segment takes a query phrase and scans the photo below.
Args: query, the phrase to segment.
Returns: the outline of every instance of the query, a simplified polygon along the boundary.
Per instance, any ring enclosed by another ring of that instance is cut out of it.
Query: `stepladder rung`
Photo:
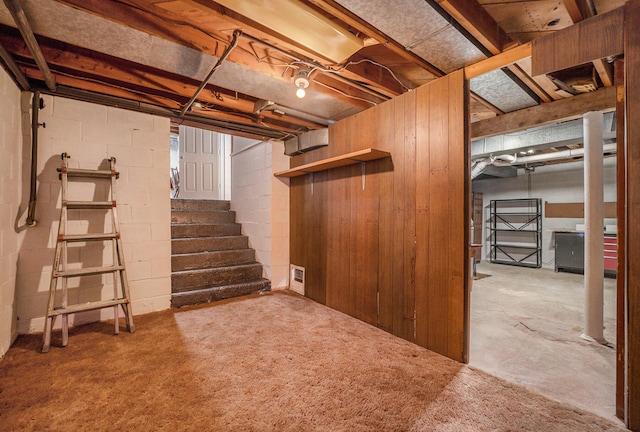
[[[95,241],[115,239],[119,237],[119,233],[97,233],[95,234],[84,234],[64,235],[60,236],[59,241],[75,242],[90,241]]]
[[[54,271],[52,277],[74,277],[90,275],[109,273],[119,271],[121,271],[125,269],[124,265],[113,265],[115,266],[93,267],[89,267],[80,269],[61,271]]]
[[[66,206],[68,210],[69,209],[108,209],[117,207],[115,201],[64,201],[62,206]]]
[[[101,301],[97,301],[79,304],[75,304],[70,306],[56,308],[50,311],[47,315],[51,316],[75,313],[79,312],[99,309],[111,307],[118,305],[123,304],[129,303],[129,300],[125,298],[120,299],[106,300]]]
[[[119,179],[119,172],[108,170],[93,170],[73,168],[67,168],[67,176],[77,178],[102,178],[109,179],[113,176]]]

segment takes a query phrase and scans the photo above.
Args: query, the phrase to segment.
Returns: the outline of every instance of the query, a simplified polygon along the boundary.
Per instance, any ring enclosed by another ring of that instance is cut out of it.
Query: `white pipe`
[[[486,167],[491,163],[488,159],[479,159],[475,161],[473,167],[471,171],[471,179],[475,178],[483,172]]]
[[[577,149],[569,149],[551,153],[544,153],[517,157],[512,163],[513,155],[506,155],[492,156],[491,159],[493,165],[500,166],[509,166],[511,165],[535,162],[539,162],[576,157],[584,156],[584,148],[579,148]],[[617,143],[611,143],[603,146],[603,153],[615,153],[617,148]],[[472,161],[475,163],[482,160],[486,160],[486,158],[478,159]]]
[[[584,154],[585,228],[584,250],[585,316],[583,338],[601,343],[606,343],[603,334],[604,261],[603,254],[604,241],[603,234],[604,213],[603,208],[603,116],[602,112],[588,112],[583,116],[584,142]]]
[[[511,164],[515,163],[517,159],[517,155],[505,154],[501,154],[503,155],[494,156],[490,157],[492,162],[498,161],[502,161],[507,162]]]

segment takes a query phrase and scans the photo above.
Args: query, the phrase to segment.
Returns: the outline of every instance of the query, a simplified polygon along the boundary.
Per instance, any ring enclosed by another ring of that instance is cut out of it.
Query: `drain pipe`
[[[222,64],[237,45],[239,36],[242,35],[242,31],[238,30],[234,30],[231,42],[230,43],[209,73],[205,79],[203,80],[193,96],[181,110],[180,113],[181,116],[185,114],[189,109],[197,97],[208,83],[216,71]]]
[[[35,226],[37,222],[35,219],[36,195],[37,165],[38,137],[39,120],[40,100],[40,93],[37,89],[33,94],[32,103],[31,136],[31,162],[30,185],[30,197],[28,207],[28,215],[25,223],[29,226]]]
[[[603,116],[602,112],[588,112],[583,116],[584,142],[584,186],[585,218],[584,259],[585,315],[583,339],[606,344],[603,334],[603,300],[604,294],[603,225],[604,219],[603,206]]]

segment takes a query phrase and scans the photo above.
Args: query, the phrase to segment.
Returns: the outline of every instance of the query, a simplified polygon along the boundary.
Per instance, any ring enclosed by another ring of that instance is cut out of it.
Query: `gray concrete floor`
[[[582,340],[584,299],[583,275],[552,271],[548,269],[534,269],[482,262],[476,267],[480,278],[473,281],[471,303],[470,365],[494,375],[525,386],[554,399],[565,402],[612,420],[618,420],[615,416],[615,284],[615,279],[604,277],[604,335],[609,344],[603,345]]]

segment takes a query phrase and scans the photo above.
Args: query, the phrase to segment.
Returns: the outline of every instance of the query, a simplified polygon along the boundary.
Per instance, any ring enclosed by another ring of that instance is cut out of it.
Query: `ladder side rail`
[[[60,224],[63,230],[62,235],[64,236],[68,231],[68,211],[67,207],[68,191],[68,167],[67,163],[68,155],[63,152],[62,159],[61,186],[61,196],[62,200],[61,207],[61,217]],[[61,318],[62,326],[62,346],[67,346],[68,342],[68,314],[62,314]],[[65,272],[68,270],[68,251],[67,242],[64,241],[58,242],[62,248],[62,271]],[[67,278],[63,277],[62,280],[62,297],[61,306],[64,310],[68,305],[68,283]]]
[[[111,212],[112,226],[112,233],[114,233],[116,237],[111,240],[112,254],[112,262],[114,266],[123,265],[123,263],[118,261],[116,238],[119,237],[119,231],[117,231],[113,221],[116,216],[116,185],[115,181],[117,177],[115,166],[115,158],[111,157],[109,160],[110,166],[110,198],[112,202]],[[118,280],[118,272],[122,270],[117,270],[112,273],[113,293],[113,300],[119,299]],[[119,305],[117,304],[113,306],[114,320],[114,333],[119,335]]]
[[[122,266],[120,273],[120,282],[123,298],[127,300],[122,306],[125,316],[127,329],[131,332],[135,332],[135,327],[133,323],[133,317],[130,294],[129,285],[126,270],[125,261],[120,233],[119,219],[117,213],[117,196],[116,179],[119,177],[115,167],[116,161],[116,157],[110,157],[110,167],[112,172],[111,183],[111,196],[113,204],[112,218],[113,230],[116,235],[115,241],[118,259],[118,265]]]

